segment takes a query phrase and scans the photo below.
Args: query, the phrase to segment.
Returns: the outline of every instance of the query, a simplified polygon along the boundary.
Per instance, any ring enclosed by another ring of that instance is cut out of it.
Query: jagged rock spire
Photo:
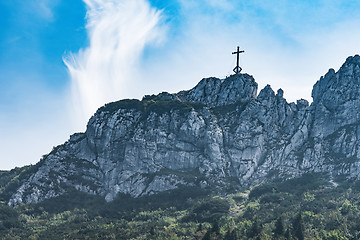
[[[174,189],[180,186],[203,187],[209,186],[220,191],[229,188],[249,186],[276,178],[287,178],[297,176],[307,172],[324,172],[336,176],[341,175],[360,179],[360,57],[356,55],[347,59],[338,72],[331,70],[315,84],[313,92],[314,102],[309,106],[307,100],[299,100],[295,103],[286,103],[281,88],[275,93],[268,84],[256,97],[257,85],[252,76],[245,74],[236,74],[226,79],[206,78],[192,89],[174,94],[164,93],[139,100],[125,100],[112,103],[99,109],[89,122],[86,132],[73,135],[68,142],[55,148],[38,164],[36,172],[14,193],[9,201],[9,205],[14,205],[24,202],[36,202],[64,194],[70,187],[87,193],[100,195],[110,202],[119,193],[127,194],[136,197]],[[237,179],[238,185],[228,179]]]

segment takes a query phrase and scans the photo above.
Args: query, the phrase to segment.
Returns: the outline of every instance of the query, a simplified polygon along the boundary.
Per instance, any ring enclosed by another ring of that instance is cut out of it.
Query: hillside
[[[113,201],[108,203],[101,197],[88,195],[79,191],[70,192],[58,197],[33,204],[20,204],[14,208],[0,203],[0,239],[7,239],[172,239],[222,239],[226,240],[237,239],[316,239],[335,240],[360,239],[360,181],[348,181],[340,177],[329,183],[329,176],[320,174],[306,174],[301,177],[285,181],[279,181],[255,186],[251,191],[247,190],[226,195],[208,195],[209,192],[196,189],[183,189],[168,191],[154,195],[135,198],[123,195],[119,196]]]
[[[268,85],[257,94],[257,85],[253,77],[247,74],[237,74],[224,79],[210,78],[204,79],[192,89],[173,94],[165,93],[145,97],[141,100],[123,100],[107,104],[99,109],[89,121],[85,132],[73,134],[65,144],[56,147],[35,165],[0,172],[0,235],[2,239],[202,239],[360,239],[360,185],[359,181],[360,153],[359,130],[360,114],[360,55],[348,58],[337,72],[332,69],[314,85],[312,93],[313,101],[310,105],[304,99],[290,104],[283,97],[283,92],[280,88],[276,94]]]

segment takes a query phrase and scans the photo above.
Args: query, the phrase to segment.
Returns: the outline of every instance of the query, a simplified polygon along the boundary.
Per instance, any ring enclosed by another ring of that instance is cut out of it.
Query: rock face
[[[257,85],[252,76],[245,74],[234,75],[225,79],[210,78],[204,79],[193,89],[175,94],[163,93],[156,96],[145,96],[142,101],[134,100],[124,100],[108,104],[98,110],[88,123],[86,132],[72,135],[68,142],[55,148],[38,163],[38,171],[29,178],[16,192],[9,201],[9,205],[14,205],[24,202],[37,202],[63,194],[71,187],[87,193],[104,196],[107,201],[113,200],[118,193],[129,194],[134,197],[152,194],[184,186],[215,187],[220,191],[230,187],[239,187],[248,186],[278,178],[290,178],[309,172],[325,172],[333,176],[342,175],[352,178],[359,178],[360,166],[360,57],[357,55],[349,58],[337,73],[332,69],[314,85],[312,94],[313,102],[310,106],[306,100],[299,100],[295,103],[288,103],[283,97],[283,92],[280,88],[276,94],[268,84],[257,96]]]

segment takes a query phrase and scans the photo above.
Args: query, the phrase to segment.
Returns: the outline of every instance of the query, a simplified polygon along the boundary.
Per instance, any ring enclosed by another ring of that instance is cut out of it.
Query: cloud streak
[[[146,0],[84,0],[87,7],[87,29],[89,40],[89,46],[75,54],[70,54],[65,57],[64,61],[69,71],[71,78],[71,89],[76,123],[79,128],[83,129],[87,120],[95,112],[97,108],[108,102],[117,100],[127,97],[131,97],[128,93],[130,89],[136,87],[135,81],[135,77],[137,70],[140,57],[144,49],[147,45],[161,40],[162,32],[159,26],[161,23],[161,12],[152,8]]]
[[[59,4],[59,0],[35,0],[33,3],[34,8],[32,9],[36,9],[37,13],[43,18],[48,20],[52,20],[54,16],[53,12],[53,8],[57,5]]]
[[[345,16],[347,9],[338,2],[330,4],[326,2],[295,2],[285,0],[274,4],[257,0],[242,2],[231,0],[212,1],[208,0],[191,1],[187,0],[171,0],[177,7],[176,16],[165,16],[163,12],[172,13],[166,10],[162,12],[153,8],[147,0],[83,0],[88,8],[87,19],[87,29],[90,41],[89,46],[75,54],[69,54],[65,60],[72,79],[72,98],[78,129],[83,129],[85,123],[98,107],[108,102],[126,98],[139,98],[143,95],[165,91],[174,92],[194,86],[202,77],[213,76],[222,77],[231,74],[235,60],[231,53],[238,44],[246,50],[241,60],[244,71],[254,75],[261,88],[267,84],[271,84],[275,90],[280,87],[285,90],[285,96],[290,102],[303,97],[310,100],[311,89],[316,80],[331,67],[339,67],[346,57],[355,53],[355,44],[349,44],[333,49],[340,41],[349,42],[347,35],[352,32],[347,23],[351,20],[354,27],[359,23]],[[161,41],[162,45],[152,46],[155,41]],[[353,34],[353,39],[360,39],[360,34]],[[318,40],[321,32],[324,41]],[[331,10],[334,16],[326,15]],[[343,15],[342,21],[336,20]],[[167,27],[172,31],[166,32]],[[332,56],[327,56],[332,51]],[[168,20],[164,25],[164,19]]]
[[[231,53],[238,44],[246,51],[241,60],[244,71],[254,75],[261,88],[270,83],[274,89],[283,88],[288,101],[295,101],[300,98],[305,98],[311,101],[311,89],[316,80],[331,67],[338,68],[346,57],[356,53],[356,41],[360,40],[360,34],[353,33],[352,29],[359,24],[359,17],[354,13],[354,20],[345,15],[350,10],[339,2],[307,1],[295,2],[286,0],[278,2],[265,2],[257,0],[240,2],[232,0],[223,0],[219,1],[207,0],[192,1],[186,0],[171,0],[168,6],[176,6],[176,15],[164,15],[171,12],[166,9],[162,12],[151,6],[147,0],[83,0],[87,7],[89,46],[75,54],[68,54],[65,60],[72,79],[71,88],[76,124],[79,129],[83,130],[87,120],[99,107],[108,102],[126,98],[140,98],[145,94],[151,94],[163,91],[174,92],[194,86],[201,78],[209,76],[224,77],[231,74],[235,60]],[[155,41],[161,41],[162,45],[152,46]],[[339,42],[350,43],[339,46]],[[334,16],[327,15],[330,10]],[[166,32],[167,27],[172,31]]]

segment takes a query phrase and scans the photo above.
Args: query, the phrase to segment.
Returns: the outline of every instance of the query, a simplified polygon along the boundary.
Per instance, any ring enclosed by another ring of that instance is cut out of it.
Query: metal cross
[[[239,66],[240,60],[240,56],[239,58],[240,53],[244,53],[246,51],[240,51],[240,47],[238,45],[237,50],[238,51],[231,53],[233,54],[237,54],[237,66],[232,70],[237,74],[239,74],[242,70],[243,69]]]

